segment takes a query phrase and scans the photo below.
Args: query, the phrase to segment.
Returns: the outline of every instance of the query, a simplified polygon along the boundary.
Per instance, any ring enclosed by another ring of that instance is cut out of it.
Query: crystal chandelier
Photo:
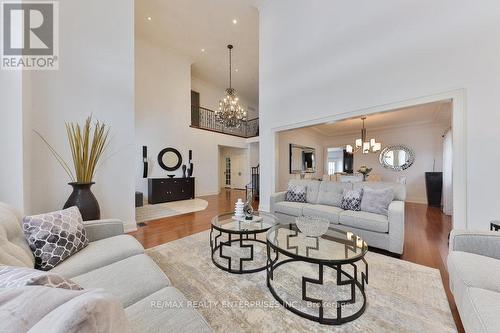
[[[370,139],[370,141],[367,141],[366,129],[364,124],[366,117],[362,117],[363,125],[361,132],[361,138],[356,139],[355,144],[355,149],[353,146],[349,145],[346,146],[346,152],[351,153],[357,152],[361,150],[363,154],[367,154],[371,152],[375,153],[381,150],[381,143],[377,142],[374,138]]]
[[[247,120],[247,113],[244,109],[239,103],[239,99],[236,93],[235,89],[232,88],[232,53],[233,45],[228,45],[227,47],[229,50],[229,88],[225,89],[226,94],[224,98],[219,101],[219,108],[215,112],[215,116],[217,121],[227,128],[239,128],[243,122]]]

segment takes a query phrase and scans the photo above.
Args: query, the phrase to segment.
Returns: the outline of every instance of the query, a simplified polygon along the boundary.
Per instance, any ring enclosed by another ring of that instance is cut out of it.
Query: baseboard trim
[[[412,203],[423,204],[427,204],[427,200],[425,199],[414,198],[410,198],[406,200],[405,201],[405,202]]]

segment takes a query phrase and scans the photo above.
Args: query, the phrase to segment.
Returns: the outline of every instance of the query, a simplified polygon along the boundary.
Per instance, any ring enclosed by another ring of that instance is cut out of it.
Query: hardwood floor
[[[440,271],[443,283],[453,316],[459,332],[464,332],[464,330],[451,293],[449,289],[446,261],[448,253],[448,236],[451,229],[451,218],[445,215],[437,208],[430,207],[422,204],[406,203],[405,243],[404,252],[400,259],[434,268]],[[208,207],[203,211],[146,222],[146,226],[138,228],[138,230],[130,234],[140,241],[146,249],[152,247],[206,230],[210,228],[211,218],[216,214],[233,210],[234,202],[239,198],[245,198],[244,191],[234,190],[223,190],[221,194],[201,198],[208,201]]]

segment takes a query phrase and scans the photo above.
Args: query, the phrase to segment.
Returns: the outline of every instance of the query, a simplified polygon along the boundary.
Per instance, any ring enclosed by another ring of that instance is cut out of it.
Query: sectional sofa
[[[90,241],[88,246],[67,259],[51,270],[77,283],[85,289],[92,288],[103,288],[105,292],[119,299],[129,321],[128,325],[131,332],[213,332],[204,319],[195,309],[188,307],[188,301],[179,290],[172,286],[168,278],[149,256],[144,253],[144,249],[138,241],[131,236],[123,234],[123,223],[118,220],[101,220],[84,222],[87,235]],[[20,215],[0,202],[0,265],[34,267],[34,258],[26,241],[20,225]],[[175,304],[176,306],[165,308],[159,308],[152,306],[159,303],[166,304]],[[0,289],[0,300],[4,290]]]
[[[450,288],[452,292],[464,327],[466,332],[483,333],[500,332],[500,326],[498,322],[498,315],[500,311],[500,232],[495,232],[453,230],[450,235],[449,252],[447,262],[449,277]]]
[[[290,184],[306,185],[306,203],[292,202],[285,201],[285,192],[276,193],[271,196],[270,205],[271,212],[279,218],[281,223],[294,223],[296,216],[316,216],[328,219],[331,225],[343,230],[350,231],[363,238],[369,246],[386,250],[398,255],[403,254],[404,235],[406,188],[404,184],[383,182],[363,182],[351,183],[327,181],[305,180],[290,180]],[[353,211],[343,210],[340,205],[344,189],[357,189],[367,187],[377,189],[391,187],[394,193],[394,199],[390,204],[388,210],[388,216],[361,211]]]

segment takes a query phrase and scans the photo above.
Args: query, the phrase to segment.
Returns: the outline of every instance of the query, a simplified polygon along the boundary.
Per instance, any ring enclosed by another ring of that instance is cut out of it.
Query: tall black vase
[[[64,205],[63,209],[65,209],[74,206],[78,207],[84,221],[93,220],[100,220],[100,208],[97,199],[91,191],[91,186],[95,184],[94,182],[90,183],[79,183],[73,182],[68,184],[73,187],[73,191],[68,199]]]

